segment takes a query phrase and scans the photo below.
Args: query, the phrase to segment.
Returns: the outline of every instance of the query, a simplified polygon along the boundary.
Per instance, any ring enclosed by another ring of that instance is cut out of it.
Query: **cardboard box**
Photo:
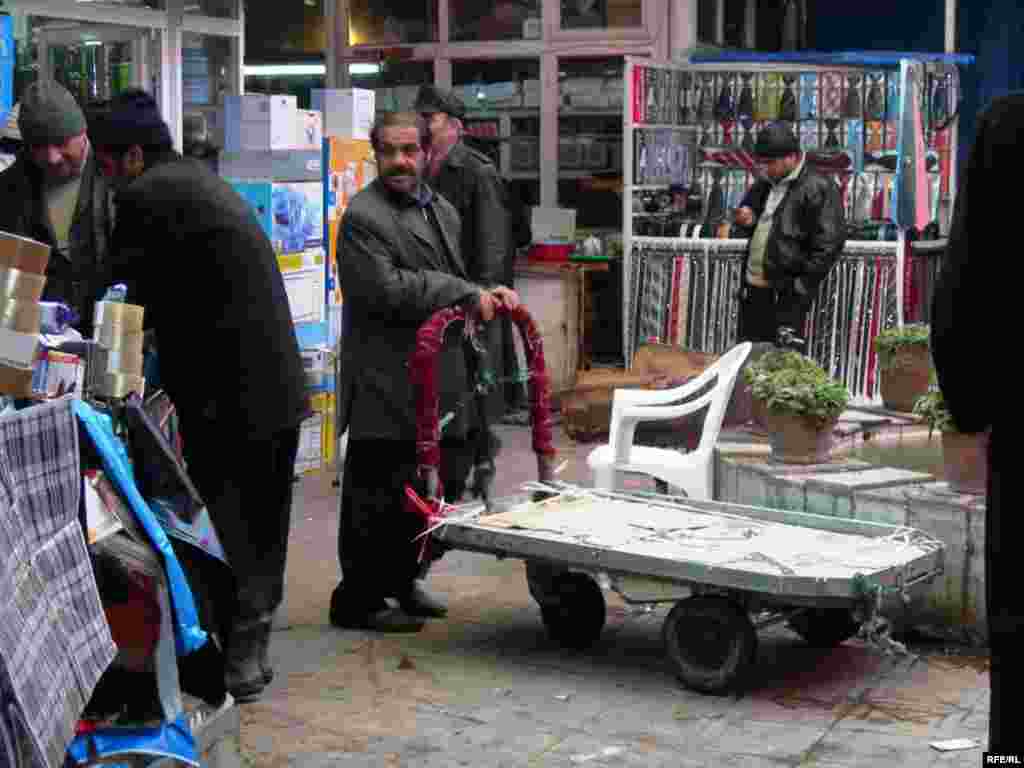
[[[41,298],[45,287],[46,279],[44,275],[29,272],[12,267],[0,266],[0,300],[5,297],[23,300],[27,302],[38,302]]]
[[[320,266],[283,273],[285,289],[287,293],[293,321],[297,323],[306,322],[322,322],[326,297],[325,278],[324,269]]]
[[[39,275],[45,275],[50,255],[50,247],[35,240],[4,232],[0,232],[0,266],[12,268]]]
[[[33,385],[34,369],[30,367],[22,367],[12,366],[0,363],[0,394],[15,397],[30,397],[34,394]]]
[[[279,253],[296,253],[323,246],[324,224],[323,211],[324,201],[323,184],[318,182],[295,182],[271,184],[271,239]]]
[[[231,182],[235,191],[250,204],[261,226],[278,254],[292,254],[323,246],[324,229],[323,208],[323,184],[316,182],[275,183],[271,182]]]
[[[0,298],[0,328],[25,333],[37,334],[41,326],[41,306],[36,302],[10,298]]]
[[[120,302],[102,302],[96,302],[94,309],[94,340],[107,340],[131,333],[142,333],[144,325],[144,307]]]
[[[0,328],[0,363],[17,369],[32,368],[36,360],[36,353],[38,345],[38,333],[26,333]]]
[[[318,150],[322,149],[323,133],[323,122],[322,115],[319,111],[311,110],[297,110],[295,147],[300,150]]]
[[[324,418],[322,414],[316,413],[301,423],[298,450],[296,455],[295,470],[296,474],[303,474],[320,469],[321,463]]]
[[[313,89],[312,94],[312,106],[323,114],[323,130],[326,135],[347,138],[369,140],[375,114],[375,92],[367,89]]]
[[[225,150],[231,152],[253,150],[292,149],[296,143],[297,97],[289,95],[246,94],[239,96],[229,96],[225,98]]]

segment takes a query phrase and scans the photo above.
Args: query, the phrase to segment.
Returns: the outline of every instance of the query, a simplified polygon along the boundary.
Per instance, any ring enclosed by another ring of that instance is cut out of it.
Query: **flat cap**
[[[758,134],[754,153],[757,157],[769,159],[777,158],[800,152],[800,145],[790,127],[785,122],[773,122],[764,127]]]
[[[452,92],[432,85],[422,85],[419,91],[414,106],[415,111],[421,113],[430,113],[441,112],[461,120],[465,115],[466,107],[463,101]]]

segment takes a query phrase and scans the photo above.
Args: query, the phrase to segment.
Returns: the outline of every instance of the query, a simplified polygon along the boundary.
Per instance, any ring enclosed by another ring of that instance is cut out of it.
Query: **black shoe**
[[[340,584],[332,593],[329,618],[332,625],[339,628],[367,630],[385,632],[416,632],[423,628],[423,621],[413,617],[400,609],[392,608],[383,597],[368,601],[364,598],[354,599],[351,593],[346,594],[344,585]]]
[[[266,685],[266,676],[260,660],[265,656],[271,627],[270,621],[258,621],[233,630],[228,645],[225,661],[225,683],[228,690],[237,702],[242,703],[252,702],[259,698]]]
[[[429,593],[420,582],[416,581],[408,594],[399,597],[400,605],[407,615],[426,618],[445,618],[448,614],[448,608],[441,599]]]
[[[340,628],[366,630],[387,633],[412,633],[420,631],[424,625],[424,621],[420,618],[411,616],[400,608],[389,606],[372,613],[348,614],[332,617],[332,624]]]

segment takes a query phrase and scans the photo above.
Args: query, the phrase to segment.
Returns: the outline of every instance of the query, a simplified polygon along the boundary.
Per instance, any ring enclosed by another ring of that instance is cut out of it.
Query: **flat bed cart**
[[[548,499],[533,501],[530,496],[496,501],[489,515],[481,504],[450,508],[450,515],[431,533],[443,547],[525,560],[529,587],[551,636],[568,647],[583,648],[598,639],[606,619],[603,586],[615,590],[631,605],[675,604],[662,625],[666,651],[678,677],[688,687],[711,694],[734,689],[756,658],[757,629],[783,621],[814,646],[833,646],[880,623],[876,612],[886,593],[909,597],[943,570],[943,544],[914,529],[794,512],[644,494],[617,494],[567,486],[547,486]]]
[[[674,604],[662,627],[666,651],[682,683],[697,690],[715,694],[734,688],[756,659],[757,629],[784,621],[812,645],[835,646],[859,632],[869,640],[885,642],[885,623],[877,613],[886,594],[908,598],[943,571],[943,544],[916,529],[804,513],[640,493],[616,493],[555,483],[548,382],[539,331],[522,306],[509,313],[522,336],[528,364],[534,451],[537,455],[539,479],[523,497],[490,501],[487,482],[476,486],[484,502],[452,507],[441,502],[439,397],[434,368],[448,326],[465,321],[471,372],[475,324],[460,308],[441,309],[421,327],[409,366],[417,399],[417,448],[421,496],[411,486],[406,489],[409,505],[424,518],[422,558],[436,557],[437,549],[460,549],[525,560],[528,585],[550,634],[565,646],[582,648],[597,640],[605,623],[604,587],[611,588],[634,605]],[[493,479],[494,459],[485,458],[474,471]],[[487,387],[477,384],[477,395],[484,395]]]

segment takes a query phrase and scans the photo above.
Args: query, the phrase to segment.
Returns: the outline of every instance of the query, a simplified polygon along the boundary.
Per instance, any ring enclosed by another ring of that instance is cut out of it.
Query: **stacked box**
[[[41,319],[40,299],[45,287],[45,274],[51,248],[39,242],[7,233],[0,233],[0,394],[27,397],[33,394],[33,367],[36,360]]]
[[[144,307],[118,302],[100,301],[95,304],[93,340],[105,351],[105,355],[96,355],[88,374],[91,391],[97,395],[109,398],[121,398],[132,392],[143,395],[145,390],[145,383],[143,375],[143,327]]]
[[[228,96],[225,100],[225,150],[229,152],[260,150],[292,149],[296,141],[296,126],[298,121],[296,96],[281,95],[247,94],[238,96]]]

